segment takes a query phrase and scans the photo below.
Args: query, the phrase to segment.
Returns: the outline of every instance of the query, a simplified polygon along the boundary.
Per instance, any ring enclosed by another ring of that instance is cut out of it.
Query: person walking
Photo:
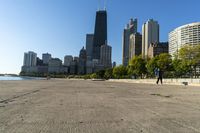
[[[155,74],[156,72],[157,82],[156,83],[158,84],[160,80],[161,84],[163,84],[162,80],[163,78],[163,71],[158,68],[157,69],[156,71]]]

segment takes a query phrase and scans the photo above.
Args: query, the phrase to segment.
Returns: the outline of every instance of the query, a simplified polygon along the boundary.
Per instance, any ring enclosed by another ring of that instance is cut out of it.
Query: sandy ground
[[[69,80],[42,80],[38,81],[0,81],[0,133],[138,133],[142,132],[147,133],[200,133],[200,87],[192,87],[161,85],[156,85],[120,83],[97,81]]]

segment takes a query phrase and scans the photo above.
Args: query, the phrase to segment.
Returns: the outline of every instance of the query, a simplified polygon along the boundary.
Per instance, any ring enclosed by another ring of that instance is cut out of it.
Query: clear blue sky
[[[85,37],[86,33],[93,33],[94,31],[95,13],[98,8],[99,0],[0,0],[0,73],[19,73],[23,62],[23,53],[29,51],[35,51],[41,59],[41,54],[47,52],[51,53],[53,57],[57,57],[63,59],[65,55],[72,55],[74,56],[79,54],[79,50],[85,45]],[[142,24],[150,18],[152,18],[158,21],[160,25],[160,41],[168,41],[168,33],[173,29],[184,24],[200,21],[200,15],[199,10],[200,0],[107,0],[108,22],[108,37],[109,43],[113,48],[112,60],[117,62],[117,64],[121,64],[122,54],[122,32],[124,27],[131,17],[139,19],[138,29],[140,33],[141,31]],[[101,2],[101,6],[103,9],[103,2]]]

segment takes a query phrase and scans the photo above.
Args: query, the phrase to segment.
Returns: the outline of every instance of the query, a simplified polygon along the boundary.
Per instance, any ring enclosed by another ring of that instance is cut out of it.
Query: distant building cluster
[[[62,60],[61,60],[57,58],[52,58],[51,54],[48,53],[42,54],[42,59],[38,58],[36,53],[35,53],[31,51],[30,51],[26,53],[24,53],[24,61],[21,72],[32,73],[59,73],[68,72],[68,68],[66,67],[62,64]]]
[[[86,46],[81,49],[78,57],[74,57],[71,55],[66,55],[64,58],[64,62],[57,58],[52,58],[51,54],[47,53],[43,54],[41,59],[38,58],[36,53],[30,51],[30,52],[24,54],[24,62],[22,68],[22,72],[50,73],[57,73],[78,74],[82,75],[86,74],[90,74],[104,69],[115,67],[116,63],[112,63],[112,47],[108,45],[107,28],[107,10],[98,10],[96,14],[94,33],[86,34]],[[173,58],[176,53],[177,55],[180,48],[186,45],[190,45],[192,46],[196,45],[200,45],[200,22],[188,24],[179,27],[170,32],[168,42],[160,42],[160,27],[158,21],[150,19],[142,25],[142,33],[138,32],[138,19],[130,19],[129,23],[125,27],[123,31],[122,42],[122,63],[124,66],[128,66],[130,60],[136,56],[141,55],[143,59],[152,58],[162,53],[169,53]]]
[[[181,49],[180,48],[186,45],[190,45],[192,46],[196,45],[200,45],[200,24],[199,22],[195,23],[187,24],[179,27],[170,32],[168,42],[160,42],[159,38],[160,28],[158,22],[152,19],[150,19],[142,25],[142,34],[138,33],[137,30],[137,19],[130,19],[130,21],[125,28],[123,32],[122,51],[122,63],[124,66],[128,66],[129,61],[135,56],[141,55],[144,59],[151,58],[152,58],[162,53],[168,53],[173,57],[179,53],[177,52]]]
[[[101,10],[96,12],[96,17],[94,33],[92,34],[87,34],[86,37],[86,50],[84,46],[80,51],[79,56],[80,57],[74,57],[71,55],[66,55],[64,58],[64,64],[61,59],[56,58],[52,58],[51,54],[47,53],[42,55],[42,60],[38,58],[36,53],[30,51],[30,52],[24,54],[24,62],[21,71],[27,73],[54,73],[77,74],[82,75],[86,74],[90,74],[98,71],[106,69],[111,68],[116,65],[115,61],[112,65],[112,47],[108,45],[107,32],[107,14],[106,10]]]
[[[142,25],[142,34],[137,31],[137,25],[138,27],[137,21],[138,23],[137,19],[130,19],[130,21],[125,28],[123,33],[122,50],[122,63],[124,66],[128,66],[129,62],[133,57],[141,55],[144,59],[151,58],[152,58],[161,53],[168,53],[168,42],[159,42],[159,26],[158,22],[153,20],[154,19],[150,19]]]

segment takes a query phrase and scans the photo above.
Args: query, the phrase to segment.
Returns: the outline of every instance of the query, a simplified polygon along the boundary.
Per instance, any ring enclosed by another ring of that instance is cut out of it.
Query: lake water
[[[29,77],[24,77],[10,76],[0,76],[0,80],[39,80],[43,78]]]

